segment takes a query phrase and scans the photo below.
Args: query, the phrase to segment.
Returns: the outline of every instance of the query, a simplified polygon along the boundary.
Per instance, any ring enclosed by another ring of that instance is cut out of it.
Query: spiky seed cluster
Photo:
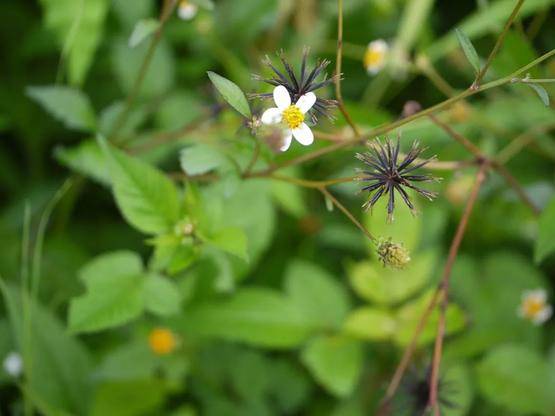
[[[377,252],[379,259],[383,263],[384,267],[390,267],[400,269],[404,268],[411,260],[409,251],[401,244],[392,242],[390,238],[386,240],[382,240],[378,243]]]
[[[304,95],[310,92],[313,92],[334,82],[335,77],[327,78],[325,70],[331,61],[326,60],[318,61],[315,66],[310,71],[307,67],[307,62],[309,50],[305,48],[300,69],[300,73],[296,74],[292,67],[286,59],[282,50],[278,55],[284,69],[284,71],[279,71],[267,55],[262,63],[270,67],[274,74],[273,78],[265,78],[256,74],[252,76],[255,80],[264,82],[274,86],[284,86],[290,94],[291,102],[295,103]],[[337,101],[318,97],[309,114],[312,122],[316,123],[319,115],[333,119],[330,111],[337,106]],[[272,93],[260,93],[258,94],[250,94],[249,98],[272,98]],[[323,78],[318,81],[322,74]]]
[[[439,180],[431,175],[417,175],[412,173],[436,158],[417,160],[425,149],[420,147],[416,140],[407,154],[399,164],[400,143],[399,138],[394,146],[388,138],[383,144],[378,140],[368,143],[369,152],[363,153],[357,153],[356,157],[368,166],[370,170],[359,170],[358,180],[370,183],[360,190],[369,192],[370,198],[362,205],[365,210],[371,209],[382,196],[388,196],[387,212],[388,221],[392,221],[395,204],[395,193],[397,192],[411,211],[415,212],[415,208],[408,194],[409,190],[413,190],[431,201],[437,196],[436,192],[429,191],[415,186],[413,182],[431,182]]]

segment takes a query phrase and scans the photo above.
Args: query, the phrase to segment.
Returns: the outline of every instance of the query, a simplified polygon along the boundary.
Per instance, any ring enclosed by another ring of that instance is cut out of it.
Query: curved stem
[[[448,296],[451,272],[467,227],[468,221],[473,210],[481,187],[486,177],[486,173],[489,167],[489,163],[483,163],[477,173],[475,182],[467,202],[456,232],[450,247],[442,278],[439,289],[441,301],[440,310],[440,315],[434,349],[430,383],[430,391],[429,404],[433,411],[435,416],[439,416],[440,412],[439,408],[438,395],[439,372],[446,326],[446,314],[448,303]]]
[[[133,106],[139,94],[153,57],[157,47],[162,37],[164,26],[171,15],[177,0],[164,0],[159,20],[159,26],[151,41],[144,59],[139,70],[138,75],[126,100],[124,109],[117,118],[115,123],[109,134],[109,139],[112,139],[116,138],[119,132],[124,126],[131,112]]]
[[[486,74],[495,57],[500,49],[509,30],[517,16],[525,0],[518,0],[510,16],[505,25],[503,30],[497,39],[496,43],[494,47],[488,57],[486,62],[477,75],[475,80],[471,88],[473,89],[477,89],[482,79]]]

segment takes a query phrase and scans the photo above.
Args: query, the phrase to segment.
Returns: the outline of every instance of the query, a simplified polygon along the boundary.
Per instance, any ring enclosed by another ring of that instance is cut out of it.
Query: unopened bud
[[[382,262],[384,266],[400,269],[404,268],[411,260],[409,252],[402,244],[394,243],[390,239],[379,241],[377,253],[381,262]]]

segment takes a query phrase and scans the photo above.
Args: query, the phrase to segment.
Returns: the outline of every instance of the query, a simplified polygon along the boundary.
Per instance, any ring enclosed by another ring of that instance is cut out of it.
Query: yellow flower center
[[[283,119],[290,129],[295,129],[299,127],[304,121],[304,115],[299,108],[295,105],[291,105],[285,109],[282,114]]]
[[[365,53],[364,58],[364,65],[366,68],[371,67],[375,67],[379,65],[383,62],[385,54],[383,50],[368,48]]]
[[[537,316],[545,307],[545,303],[540,299],[531,298],[524,300],[523,309],[524,316],[528,318],[533,318]]]
[[[151,349],[155,354],[160,355],[165,355],[169,354],[174,351],[177,345],[177,341],[176,337],[173,332],[168,329],[164,328],[156,328],[150,332],[149,337],[149,345]]]

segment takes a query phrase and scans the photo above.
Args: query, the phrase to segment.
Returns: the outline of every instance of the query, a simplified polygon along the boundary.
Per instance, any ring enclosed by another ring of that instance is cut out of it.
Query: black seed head
[[[400,146],[399,139],[395,145],[387,138],[384,145],[378,140],[368,144],[369,151],[364,153],[357,153],[356,157],[368,166],[368,170],[360,170],[358,179],[368,183],[360,190],[369,192],[369,200],[362,205],[365,210],[371,209],[382,196],[386,196],[388,200],[387,210],[389,222],[393,219],[393,214],[395,206],[395,193],[399,194],[406,205],[415,213],[415,208],[409,196],[408,190],[412,190],[432,201],[438,194],[415,186],[414,182],[431,182],[439,180],[431,175],[420,175],[413,172],[423,167],[435,158],[425,159],[418,159],[425,149],[419,147],[418,142],[414,142],[411,149],[403,159],[399,161]]]
[[[312,69],[307,69],[307,60],[309,51],[306,47],[303,52],[303,57],[299,73],[296,73],[285,57],[283,51],[277,54],[284,70],[279,70],[268,56],[262,61],[266,65],[273,71],[274,75],[272,78],[265,78],[256,74],[252,77],[258,81],[264,82],[274,86],[284,86],[289,92],[293,104],[303,95],[309,92],[313,92],[334,82],[335,77],[327,78],[325,70],[331,61],[326,60],[318,61]],[[338,105],[336,100],[318,98],[310,112],[311,121],[316,124],[318,116],[324,116],[333,119],[333,116],[329,112]],[[260,94],[250,94],[248,98],[272,98],[272,93],[262,93]]]

